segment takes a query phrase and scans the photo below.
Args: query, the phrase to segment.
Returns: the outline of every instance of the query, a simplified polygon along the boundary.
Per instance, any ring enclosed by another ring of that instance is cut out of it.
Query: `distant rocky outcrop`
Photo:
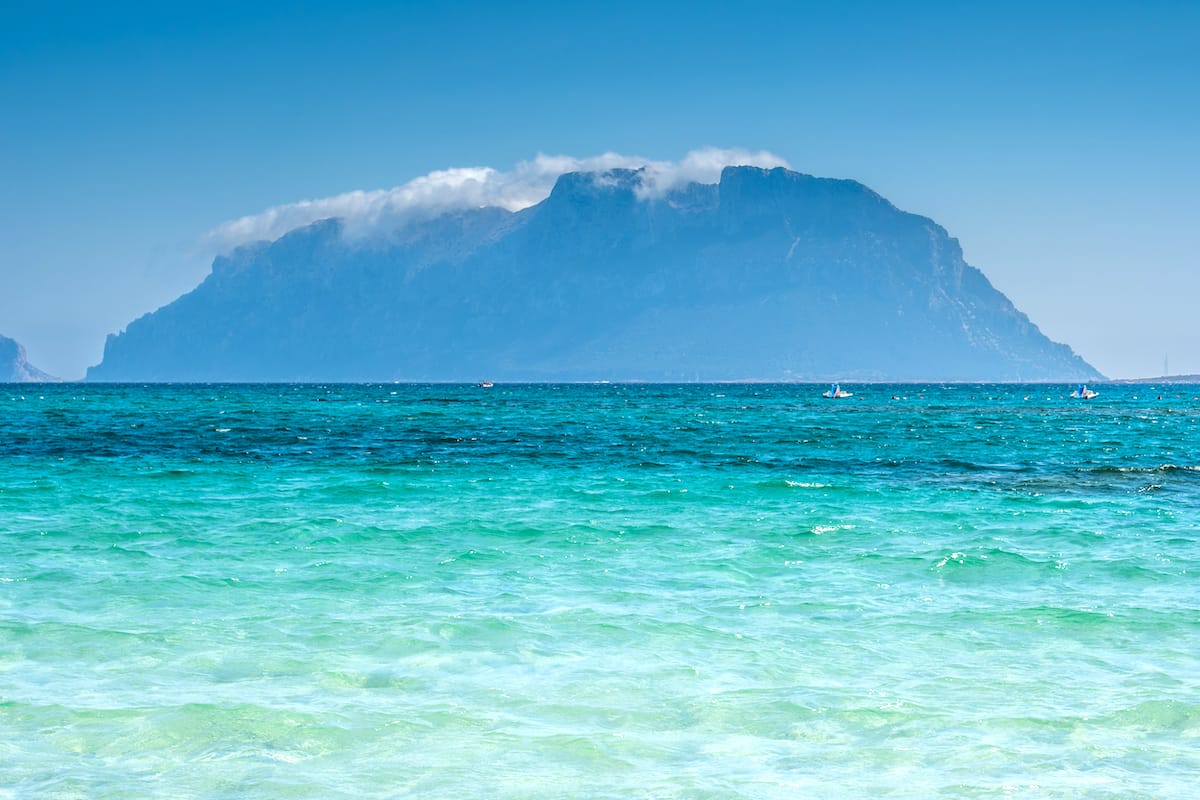
[[[7,383],[55,382],[59,380],[28,363],[25,350],[19,343],[10,338],[0,335],[0,383]]]
[[[1123,379],[1113,380],[1112,382],[1116,384],[1200,384],[1200,374],[1181,374],[1179,375],[1166,375],[1154,377]]]
[[[88,371],[89,381],[355,381],[592,380],[689,381],[695,380],[1096,381],[1103,376],[1064,345],[1052,342],[975,268],[964,262],[959,243],[931,220],[901,210],[855,181],[822,179],[779,168],[729,167],[716,184],[691,184],[649,197],[638,170],[564,174],[545,201],[518,212],[487,208],[457,211],[407,225],[384,240],[351,241],[338,220],[319,222],[218,258],[201,286],[107,339],[102,362]]]

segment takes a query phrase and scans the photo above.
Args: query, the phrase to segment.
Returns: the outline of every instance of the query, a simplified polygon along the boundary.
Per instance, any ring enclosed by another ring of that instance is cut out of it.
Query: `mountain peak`
[[[772,167],[762,167],[750,165],[728,165],[722,168],[719,182],[723,183],[727,181],[742,179],[775,180],[814,179],[813,176],[795,171],[782,166]]]
[[[782,196],[821,195],[845,199],[855,197],[867,202],[885,204],[891,208],[890,203],[868,187],[857,181],[849,179],[823,178],[781,167],[766,168],[754,166],[726,166],[721,172],[719,184],[722,194],[752,191]]]
[[[0,335],[0,382],[28,383],[41,382],[55,382],[59,380],[28,363],[25,348],[13,339]]]
[[[609,195],[634,195],[641,186],[646,172],[645,168],[633,169],[618,168],[602,171],[588,171],[568,172],[560,175],[551,191],[549,199],[559,202],[577,201],[581,199]]]

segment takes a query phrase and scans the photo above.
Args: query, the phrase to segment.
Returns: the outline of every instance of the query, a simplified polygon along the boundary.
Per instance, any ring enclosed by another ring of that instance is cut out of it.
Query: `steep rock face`
[[[58,379],[40,370],[27,362],[25,349],[13,339],[0,335],[0,383],[10,382],[15,383],[54,382]]]
[[[1097,380],[1098,372],[1063,345],[1052,342],[963,258],[959,244],[930,219],[905,213],[857,182],[816,178],[782,169],[730,167],[715,185],[692,184],[657,196],[646,196],[639,171],[563,174],[546,201],[517,213],[488,208],[456,212],[409,226],[383,241],[351,242],[336,219],[321,222],[215,260],[212,273],[198,288],[108,339],[102,363],[88,371],[90,380],[558,380]]]

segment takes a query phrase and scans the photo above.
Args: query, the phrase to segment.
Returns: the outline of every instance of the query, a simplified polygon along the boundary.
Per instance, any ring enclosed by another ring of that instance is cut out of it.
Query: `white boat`
[[[822,397],[830,399],[838,399],[847,398],[853,396],[853,393],[841,389],[840,384],[835,384],[830,385],[830,389],[823,393]]]
[[[1091,399],[1097,397],[1099,393],[1087,387],[1086,384],[1080,384],[1078,388],[1071,392],[1070,396],[1075,399]]]
[[[477,385],[481,388],[492,388],[494,385],[492,381],[487,380],[483,380]]]

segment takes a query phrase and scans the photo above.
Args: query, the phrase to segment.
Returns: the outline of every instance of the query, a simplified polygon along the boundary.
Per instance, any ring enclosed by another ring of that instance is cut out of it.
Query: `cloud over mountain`
[[[790,167],[786,160],[770,152],[739,149],[704,148],[691,151],[678,161],[655,160],[609,152],[589,157],[538,154],[534,159],[520,162],[507,171],[486,167],[463,167],[434,171],[387,190],[358,190],[330,197],[275,206],[264,211],[226,222],[209,232],[205,238],[211,249],[224,253],[248,242],[277,239],[287,232],[319,220],[335,217],[344,219],[343,232],[349,238],[364,238],[385,233],[415,220],[425,219],[450,210],[492,206],[514,211],[533,206],[547,197],[560,175],[570,172],[599,172],[619,168],[642,170],[638,194],[642,197],[656,197],[689,182],[714,183],[725,166]]]

